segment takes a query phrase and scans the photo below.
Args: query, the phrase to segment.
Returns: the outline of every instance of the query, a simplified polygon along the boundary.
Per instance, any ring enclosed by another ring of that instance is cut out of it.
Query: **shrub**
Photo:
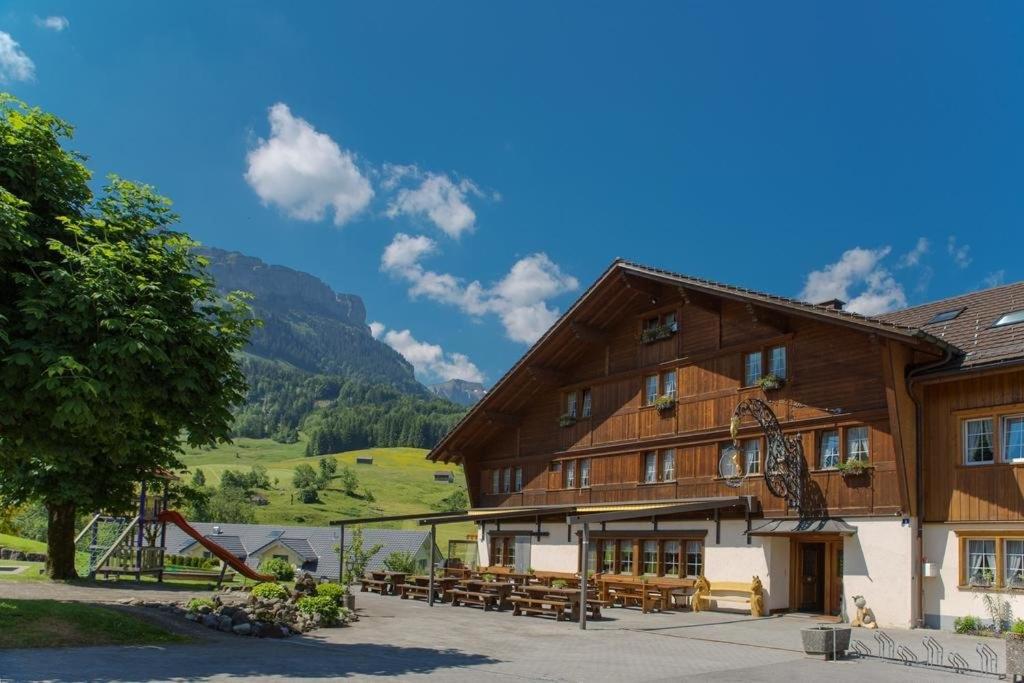
[[[1024,619],[1018,618],[1013,623],[1010,628],[1010,633],[1015,636],[1024,638]]]
[[[410,574],[416,572],[416,562],[414,557],[409,551],[396,551],[391,553],[385,558],[384,563],[385,567],[390,571]]]
[[[259,565],[259,572],[274,575],[278,581],[289,581],[293,579],[295,571],[292,565],[286,560],[278,558],[266,558]]]
[[[326,596],[306,596],[298,600],[297,605],[299,611],[308,614],[319,614],[322,624],[327,625],[333,624],[337,622],[341,616],[341,611],[337,603],[333,598]]]
[[[552,588],[561,589],[568,587],[568,582],[562,579],[554,579],[551,583]]]
[[[981,630],[982,627],[980,618],[969,615],[968,616],[958,617],[954,620],[954,628],[955,632],[960,634],[971,633]]]
[[[339,583],[322,583],[317,585],[316,591],[316,595],[320,597],[327,597],[333,599],[335,602],[340,604],[344,595],[347,594],[347,589]]]
[[[316,488],[306,487],[308,488],[303,488],[298,491],[298,498],[301,503],[307,504],[320,502]]]
[[[271,599],[287,599],[289,596],[289,591],[284,587],[276,583],[268,582],[255,585],[251,591],[251,595],[256,598]]]
[[[211,611],[217,606],[211,598],[193,598],[188,601],[185,609],[189,612],[198,612],[202,606],[209,607]]]

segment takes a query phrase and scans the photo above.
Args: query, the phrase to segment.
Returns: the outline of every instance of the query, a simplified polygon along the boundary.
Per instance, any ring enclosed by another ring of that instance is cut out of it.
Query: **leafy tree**
[[[370,489],[364,488],[363,497],[364,501],[371,503],[376,501],[375,496]]]
[[[353,531],[349,546],[345,553],[345,566],[344,585],[350,585],[363,576],[370,560],[383,548],[383,544],[376,544],[367,551],[364,547],[362,528],[357,526]]]
[[[287,560],[280,558],[265,558],[260,563],[258,569],[262,573],[269,574],[275,576],[278,581],[287,581],[294,578],[295,571],[293,566]]]
[[[306,504],[320,502],[317,489],[312,487],[308,487],[299,489],[299,502]]]
[[[255,523],[255,509],[246,492],[241,489],[228,487],[209,492],[204,509],[200,509],[195,517],[199,521],[233,523]]]
[[[417,566],[415,558],[409,551],[394,551],[387,556],[384,560],[385,567],[390,571],[399,572],[407,574],[415,573]]]
[[[342,468],[339,477],[339,481],[341,489],[347,496],[355,496],[359,485],[358,477],[356,475],[348,466]]]
[[[197,468],[193,474],[192,479],[192,485],[198,487],[202,487],[206,485],[206,479],[205,474],[201,468]]]
[[[233,407],[245,398],[245,381],[235,358],[255,324],[243,299],[234,295],[218,297],[189,236],[171,229],[177,219],[166,200],[150,188],[113,177],[100,196],[93,196],[83,156],[62,148],[73,129],[61,119],[2,94],[0,104],[0,362],[0,496],[8,504],[41,499],[48,512],[48,574],[55,579],[74,578],[74,529],[78,510],[129,508],[138,482],[163,469],[177,469],[182,438],[193,447],[229,440]]]
[[[322,484],[321,488],[325,488],[337,470],[337,463],[335,459],[330,457],[324,457],[319,460],[319,477]]]
[[[302,463],[295,468],[293,478],[293,485],[298,489],[311,488],[315,488],[317,484],[317,474],[313,467],[306,463]]]
[[[463,511],[469,508],[469,503],[467,494],[465,489],[459,488],[441,500],[430,506],[435,510],[443,512],[454,512]]]

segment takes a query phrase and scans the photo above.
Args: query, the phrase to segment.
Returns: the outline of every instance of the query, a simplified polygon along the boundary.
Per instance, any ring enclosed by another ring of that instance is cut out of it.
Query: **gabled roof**
[[[232,555],[240,559],[245,559],[247,556],[247,552],[238,536],[212,533],[214,534],[205,534],[206,538],[216,543],[232,553]],[[189,549],[198,542],[191,538],[191,542],[181,549],[181,552]]]
[[[281,537],[278,542],[289,548],[305,561],[317,560],[318,556],[306,538],[287,538]]]
[[[933,336],[943,339],[963,352],[940,370],[961,369],[974,369],[1010,361],[1024,360],[1024,323],[993,328],[993,323],[1003,314],[1024,309],[1024,282],[1011,284],[949,298],[881,315],[878,319],[905,326],[922,328]],[[937,314],[963,309],[956,317],[943,322],[928,324]]]
[[[617,258],[608,268],[495,384],[426,456],[432,460],[459,460],[460,456],[451,452],[468,424],[477,417],[491,411],[509,413],[510,409],[495,410],[495,406],[501,407],[505,387],[527,367],[535,363],[545,355],[545,349],[554,345],[558,338],[573,338],[572,324],[581,318],[590,327],[600,327],[600,321],[607,317],[607,310],[623,296],[619,292],[611,293],[601,301],[597,295],[599,290],[618,280],[624,281],[627,299],[643,292],[628,285],[631,279],[649,281],[678,288],[695,294],[715,296],[786,314],[808,318],[843,326],[921,346],[938,354],[945,350],[956,351],[948,342],[921,329],[896,322],[835,309],[829,306],[814,304],[650,267]],[[550,352],[548,362],[553,358],[567,363],[572,359],[572,351],[560,355]]]

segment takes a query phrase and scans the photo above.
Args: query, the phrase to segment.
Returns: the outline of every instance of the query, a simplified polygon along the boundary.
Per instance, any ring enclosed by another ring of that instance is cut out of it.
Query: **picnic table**
[[[430,575],[417,575],[408,578],[406,583],[399,585],[400,596],[404,599],[421,597],[429,600],[430,584]],[[456,586],[459,580],[455,577],[434,577],[434,588],[435,598],[442,602],[451,600],[450,590]]]
[[[495,607],[501,612],[508,604],[514,587],[511,583],[499,581],[490,582],[477,579],[459,580],[456,587],[446,592],[452,596],[452,606],[457,606],[461,604],[478,604],[488,611],[491,607]]]
[[[575,620],[579,618],[580,602],[580,590],[576,588],[557,588],[540,585],[530,585],[520,588],[520,598],[512,598],[513,602],[516,606],[517,612],[554,614],[557,620],[565,619],[568,611],[568,618]],[[588,591],[588,596],[586,602],[586,608],[595,620],[601,618],[601,607],[610,603],[600,598],[593,591]]]
[[[654,607],[663,612],[672,607],[675,598],[684,603],[689,595],[688,590],[692,588],[693,581],[688,579],[650,579],[645,581],[626,577],[600,577],[599,582],[601,599],[613,604],[618,599],[624,607],[628,601],[635,601],[646,614]]]

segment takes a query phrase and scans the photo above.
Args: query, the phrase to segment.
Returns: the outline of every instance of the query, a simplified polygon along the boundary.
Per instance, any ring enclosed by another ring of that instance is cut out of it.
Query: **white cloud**
[[[900,264],[904,267],[914,267],[919,265],[923,256],[930,250],[930,243],[928,239],[924,237],[919,237],[914,248],[902,256]]]
[[[875,315],[907,306],[906,297],[902,287],[881,263],[891,252],[890,246],[874,250],[856,247],[843,253],[840,260],[808,275],[805,286],[799,297],[806,301],[817,303],[836,298],[847,302],[846,310],[868,315]]]
[[[277,205],[288,216],[301,220],[318,221],[323,219],[328,210],[333,210],[334,225],[342,225],[368,206],[374,194],[370,181],[357,167],[355,155],[341,147],[327,135],[318,131],[304,119],[292,115],[287,105],[279,102],[269,108],[270,138],[259,140],[257,146],[247,154],[248,167],[244,178],[265,204]]]
[[[68,28],[70,24],[69,20],[63,16],[49,16],[44,18],[36,17],[35,20],[36,26],[57,32],[60,32]]]
[[[381,262],[382,270],[409,283],[409,293],[413,298],[424,297],[455,306],[472,316],[495,315],[501,320],[508,338],[525,343],[533,343],[558,319],[559,311],[548,304],[547,299],[576,290],[579,286],[578,279],[567,274],[544,253],[533,254],[517,261],[503,278],[489,288],[475,280],[468,283],[451,274],[427,270],[419,262],[420,258],[436,251],[436,242],[423,236],[413,237],[399,233],[385,250]]]
[[[35,66],[33,62],[22,50],[18,43],[7,33],[0,30],[0,83],[7,83],[15,81],[30,81],[34,79],[35,73]]]
[[[970,255],[970,245],[958,245],[957,237],[950,235],[947,241],[947,251],[958,268],[965,269],[972,263],[972,259]]]
[[[475,227],[476,214],[466,201],[470,195],[478,197],[484,196],[475,183],[468,179],[454,180],[447,175],[430,172],[422,172],[414,165],[389,165],[385,165],[385,176],[381,186],[386,189],[395,189],[405,178],[412,178],[421,182],[414,188],[400,188],[388,206],[387,217],[394,218],[403,215],[417,217],[424,217],[449,236],[456,238]]]
[[[983,282],[986,288],[991,288],[1001,286],[1005,280],[1005,272],[1004,268],[990,273],[984,278]]]
[[[371,335],[374,339],[379,339],[384,331],[386,327],[382,323],[375,321],[369,322],[369,327]]]
[[[428,381],[446,381],[452,379],[459,379],[475,382],[483,382],[485,376],[479,369],[465,354],[454,352],[445,352],[441,346],[417,340],[408,329],[399,331],[393,330],[384,331],[384,325],[380,323],[371,323],[371,329],[376,325],[383,334],[382,339],[410,362],[421,377]]]

